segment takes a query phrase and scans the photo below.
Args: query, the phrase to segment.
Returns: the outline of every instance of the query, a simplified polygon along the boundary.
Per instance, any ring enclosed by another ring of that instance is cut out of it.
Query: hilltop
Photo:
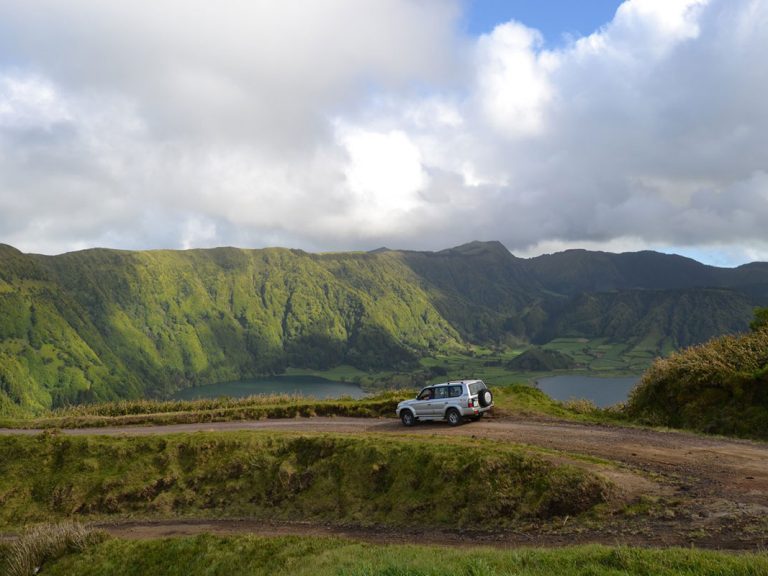
[[[755,306],[768,304],[768,264],[756,263],[733,269],[710,267],[686,258],[650,252],[615,254],[575,250],[529,259],[517,258],[498,242],[476,242],[435,253],[382,249],[371,252],[316,254],[282,248],[133,251],[94,249],[54,256],[27,254],[0,244],[0,411],[38,409],[86,401],[163,396],[186,386],[282,372],[288,366],[321,369],[344,363],[365,370],[410,368],[423,356],[461,351],[470,343],[545,343],[555,338],[602,338],[659,353],[701,342],[718,335],[746,330]]]

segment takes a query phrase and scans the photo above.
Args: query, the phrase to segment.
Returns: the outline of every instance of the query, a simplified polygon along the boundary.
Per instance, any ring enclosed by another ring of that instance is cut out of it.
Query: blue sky
[[[498,24],[514,19],[539,30],[544,36],[546,44],[551,46],[562,43],[564,36],[583,36],[588,35],[611,20],[621,2],[614,0],[466,0],[465,25],[470,34],[476,35],[490,32]]]
[[[536,0],[219,0],[34,0],[0,0],[0,241],[28,252],[55,253],[98,246],[128,249],[285,246],[313,251],[368,250],[380,247],[437,250],[474,240],[498,240],[520,257],[575,248],[617,252],[650,249],[683,253],[711,263],[730,265],[768,258],[768,84],[764,62],[768,49],[768,0]]]

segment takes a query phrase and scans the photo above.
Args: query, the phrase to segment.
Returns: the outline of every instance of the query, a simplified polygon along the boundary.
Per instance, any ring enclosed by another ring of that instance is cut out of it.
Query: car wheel
[[[462,420],[461,414],[455,409],[449,409],[446,414],[446,418],[450,426],[455,426],[461,424]]]
[[[492,402],[493,398],[492,394],[488,388],[479,392],[478,397],[479,402],[481,407],[485,407],[489,406]]]
[[[413,413],[409,410],[403,410],[400,417],[403,424],[408,427],[415,425],[416,421]]]
[[[473,421],[477,421],[479,420],[483,417],[483,413],[481,413],[479,414],[471,417],[472,422]]]

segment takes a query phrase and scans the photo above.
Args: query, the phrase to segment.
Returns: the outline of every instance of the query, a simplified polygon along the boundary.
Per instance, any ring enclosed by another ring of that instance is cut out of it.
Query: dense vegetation
[[[68,437],[55,434],[0,437],[0,526],[17,526],[32,522],[58,518],[105,516],[224,516],[388,526],[503,528],[523,519],[575,516],[607,501],[612,489],[608,482],[582,469],[551,463],[532,450],[469,439],[397,439],[373,436],[287,435],[231,432],[143,437]]]
[[[499,243],[475,243],[435,253],[380,250],[371,253],[315,254],[283,249],[247,250],[224,248],[209,250],[132,252],[96,249],[50,257],[25,254],[0,244],[0,414],[11,415],[86,402],[153,397],[158,399],[187,386],[279,373],[289,366],[321,369],[345,363],[362,370],[412,369],[419,357],[460,352],[469,343],[544,343],[556,338],[605,338],[652,355],[748,327],[752,306],[768,301],[768,267],[756,264],[729,271],[708,267],[690,260],[653,253],[614,255],[574,251],[526,260],[515,258]]]
[[[288,365],[321,368],[344,362],[364,368],[409,366],[419,354],[458,345],[458,334],[437,312],[414,278],[394,255],[322,257],[286,250],[243,251],[234,249],[180,252],[126,252],[94,250],[52,258],[27,256],[6,248],[0,252],[0,408],[8,412],[12,405],[31,407],[59,406],[87,401],[162,395],[188,385],[280,372]]]
[[[548,549],[493,550],[488,548],[444,547],[417,545],[373,545],[335,538],[309,538],[291,537],[269,538],[250,536],[223,537],[203,536],[144,541],[110,539],[76,554],[71,554],[45,567],[44,573],[54,575],[100,576],[107,574],[118,576],[142,576],[148,574],[162,574],[168,576],[271,576],[277,574],[317,576],[489,576],[515,575],[520,576],[647,576],[756,576],[768,572],[768,556],[764,554],[732,554],[686,549],[656,550],[595,546]]]
[[[756,438],[768,439],[768,308],[756,311],[751,333],[736,336],[732,335],[720,337],[704,344],[688,348],[663,359],[658,359],[645,374],[637,388],[633,391],[627,406],[627,414],[631,417],[650,424],[693,429],[705,432]]]
[[[533,347],[511,360],[507,365],[510,369],[515,370],[541,372],[575,368],[577,364],[572,357],[556,350],[547,349],[543,349],[539,347]]]

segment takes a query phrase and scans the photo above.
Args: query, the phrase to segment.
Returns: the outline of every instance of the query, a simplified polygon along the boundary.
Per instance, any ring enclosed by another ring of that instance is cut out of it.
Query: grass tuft
[[[28,527],[14,543],[9,546],[5,553],[4,572],[8,576],[31,576],[39,573],[43,565],[47,562],[54,561],[70,553],[83,551],[88,547],[104,541],[107,537],[105,532],[92,529],[71,521],[66,521],[54,524],[41,524]]]

